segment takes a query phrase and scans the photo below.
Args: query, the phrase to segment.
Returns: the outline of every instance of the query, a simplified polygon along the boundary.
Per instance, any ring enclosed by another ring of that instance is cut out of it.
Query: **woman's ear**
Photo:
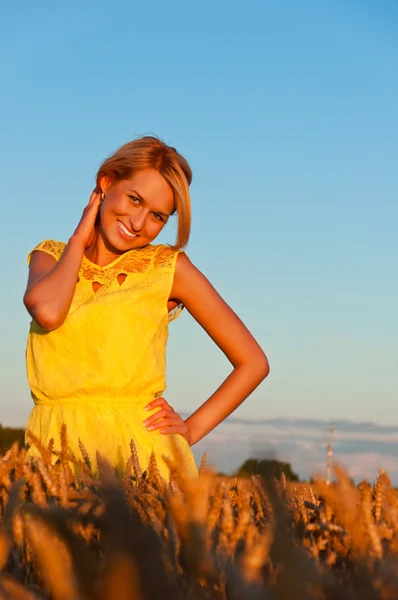
[[[109,176],[108,176],[105,175],[100,178],[99,183],[100,188],[100,192],[106,193],[112,182]]]

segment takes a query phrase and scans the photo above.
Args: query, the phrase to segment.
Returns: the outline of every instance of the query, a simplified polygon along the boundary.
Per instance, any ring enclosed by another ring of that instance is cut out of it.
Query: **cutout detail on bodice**
[[[127,273],[119,273],[116,277],[116,279],[119,284],[119,286],[122,286],[127,277]],[[92,288],[95,293],[100,289],[102,288],[104,284],[98,281],[92,281]]]
[[[119,286],[123,285],[129,275],[143,275],[148,273],[148,277],[140,277],[134,281],[134,289],[140,289],[153,286],[152,276],[161,275],[162,271],[170,271],[175,267],[176,251],[172,248],[165,245],[149,245],[145,247],[130,250],[123,254],[107,265],[103,266],[96,265],[84,255],[77,279],[77,284],[83,278],[88,282],[94,293],[98,292],[104,285],[109,286],[116,280]],[[28,265],[32,253],[36,250],[42,250],[53,256],[58,261],[62,255],[66,245],[63,241],[45,240],[34,248],[28,256]],[[169,300],[168,304],[170,321],[177,317],[183,309],[183,305]]]

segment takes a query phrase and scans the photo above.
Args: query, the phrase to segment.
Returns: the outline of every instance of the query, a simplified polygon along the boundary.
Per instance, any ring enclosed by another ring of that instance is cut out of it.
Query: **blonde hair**
[[[170,185],[174,193],[175,209],[177,213],[178,221],[176,241],[173,247],[177,249],[183,248],[188,243],[191,227],[191,207],[189,187],[192,180],[192,171],[186,159],[176,151],[176,149],[167,145],[155,136],[143,136],[124,145],[102,163],[98,171],[96,178],[97,189],[100,189],[101,179],[105,176],[114,182],[130,178],[138,171],[149,168],[157,170]]]

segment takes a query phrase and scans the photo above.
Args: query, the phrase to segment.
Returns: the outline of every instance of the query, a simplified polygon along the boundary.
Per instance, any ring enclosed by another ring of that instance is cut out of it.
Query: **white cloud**
[[[303,478],[307,478],[316,473],[325,474],[326,468],[326,447],[328,439],[328,422],[318,420],[306,420],[276,419],[259,422],[230,418],[194,447],[195,456],[200,457],[202,452],[206,452],[210,463],[225,472],[234,472],[248,457],[275,457],[291,463],[293,469]],[[345,465],[350,475],[357,480],[365,478],[374,480],[380,468],[387,470],[393,482],[398,484],[398,427],[358,422],[342,421],[335,424],[333,439],[334,460]]]

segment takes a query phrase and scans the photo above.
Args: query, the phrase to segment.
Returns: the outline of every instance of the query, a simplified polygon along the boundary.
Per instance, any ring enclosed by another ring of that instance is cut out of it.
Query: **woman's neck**
[[[86,247],[85,251],[85,255],[88,260],[93,263],[103,267],[113,262],[113,261],[124,253],[120,251],[118,252],[112,247],[107,242],[103,237],[98,230],[93,241],[90,245]]]

